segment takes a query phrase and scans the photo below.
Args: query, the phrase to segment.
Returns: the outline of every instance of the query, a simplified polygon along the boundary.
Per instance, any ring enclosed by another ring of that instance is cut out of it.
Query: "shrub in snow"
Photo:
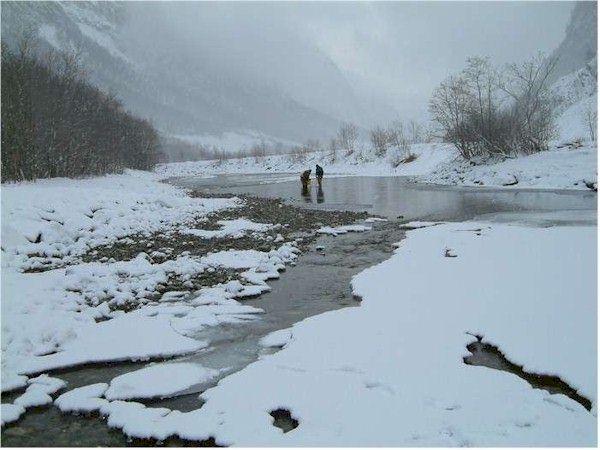
[[[358,127],[351,123],[345,123],[339,128],[337,136],[337,140],[341,149],[345,151],[346,156],[352,155],[356,149],[358,141]]]
[[[511,64],[501,70],[492,67],[486,58],[469,58],[465,69],[445,81],[435,90],[430,102],[430,111],[433,118],[444,132],[445,138],[456,146],[463,157],[469,159],[475,156],[490,155],[498,155],[509,156],[521,153],[530,154],[547,149],[549,141],[554,137],[555,129],[553,108],[555,103],[549,81],[556,66],[557,58],[547,59],[541,55],[521,64]]]

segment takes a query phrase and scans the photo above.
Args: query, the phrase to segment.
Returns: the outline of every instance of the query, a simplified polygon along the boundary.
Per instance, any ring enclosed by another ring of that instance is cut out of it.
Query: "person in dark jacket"
[[[316,168],[316,175],[319,187],[321,187],[324,173],[323,168],[319,165],[317,163]]]

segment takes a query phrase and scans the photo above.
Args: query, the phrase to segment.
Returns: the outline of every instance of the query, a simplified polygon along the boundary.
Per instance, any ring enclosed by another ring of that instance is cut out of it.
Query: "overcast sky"
[[[347,72],[360,75],[371,89],[379,90],[382,95],[390,95],[400,104],[406,100],[428,97],[434,86],[451,73],[460,70],[466,58],[473,55],[486,55],[499,64],[525,59],[540,51],[551,52],[561,42],[573,3],[564,2],[403,2],[399,3],[371,3],[352,5],[353,14],[336,14],[339,5],[328,6],[311,24],[316,42],[330,54],[336,63]]]
[[[352,3],[338,2],[290,3],[177,3],[167,2],[160,4],[160,20],[172,27],[172,32],[187,36],[190,41],[201,42],[205,52],[207,45],[222,56],[223,63],[237,69],[265,73],[264,61],[269,61],[270,76],[290,77],[290,73],[320,74],[319,70],[311,71],[309,59],[299,59],[298,67],[294,67],[293,53],[308,47],[316,48],[333,60],[360,95],[384,100],[402,113],[416,116],[424,113],[432,89],[449,74],[461,69],[467,57],[475,55],[490,56],[492,61],[500,64],[525,59],[541,51],[548,53],[557,47],[563,37],[573,3],[569,2],[386,2]],[[281,59],[283,68],[272,63]]]

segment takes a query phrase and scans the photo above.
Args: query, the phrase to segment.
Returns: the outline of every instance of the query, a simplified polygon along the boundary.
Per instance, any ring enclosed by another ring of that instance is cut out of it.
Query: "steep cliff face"
[[[249,82],[234,72],[224,72],[213,66],[192,49],[181,48],[180,42],[155,48],[140,36],[134,39],[129,27],[137,6],[128,3],[112,2],[2,2],[3,41],[10,45],[17,45],[18,40],[24,33],[37,37],[40,50],[51,48],[77,52],[90,79],[104,90],[113,93],[135,114],[149,119],[164,132],[180,134],[202,134],[241,130],[253,130],[285,139],[298,140],[331,135],[344,117],[334,117],[327,111],[303,102],[303,97],[295,98],[271,83]],[[161,29],[146,29],[146,33],[161,33]]]
[[[557,65],[554,75],[553,91],[556,97],[557,103],[556,107],[558,136],[561,141],[571,141],[576,139],[587,140],[591,139],[590,122],[594,122],[597,108],[597,2],[580,2],[574,6],[564,39],[555,51],[552,56],[558,58]]]
[[[555,80],[582,68],[597,55],[597,2],[579,2],[575,4],[571,15],[569,23],[566,29],[565,38],[551,56],[558,57],[558,62],[554,77]]]

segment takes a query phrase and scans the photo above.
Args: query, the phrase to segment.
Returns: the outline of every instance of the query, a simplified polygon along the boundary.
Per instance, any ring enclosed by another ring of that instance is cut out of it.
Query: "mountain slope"
[[[158,128],[165,132],[183,134],[215,133],[249,129],[286,139],[299,140],[326,136],[335,132],[340,120],[303,103],[284,91],[283,87],[242,77],[234,71],[224,72],[219,66],[212,67],[192,48],[185,48],[181,40],[169,40],[169,35],[161,36],[168,45],[159,47],[141,33],[133,40],[130,25],[139,7],[128,3],[99,2],[2,2],[3,41],[14,46],[25,30],[39,38],[41,49],[50,48],[78,51],[84,68],[94,83],[117,96],[135,114],[151,119]],[[147,26],[146,33],[169,32]],[[298,95],[299,99],[310,103],[306,96]]]
[[[565,37],[557,49],[553,52],[552,57],[558,57],[557,66],[553,75],[554,81],[564,76],[572,73],[583,67],[597,55],[597,2],[593,1],[585,1],[583,2],[577,2],[573,8],[570,19],[565,32]]]
[[[565,37],[552,56],[558,58],[557,66],[553,75],[555,82],[552,88],[557,100],[557,105],[555,111],[557,118],[556,122],[559,141],[566,142],[577,140],[587,141],[591,139],[590,122],[595,122],[597,106],[597,6],[596,2],[578,2],[574,7],[565,33]]]

